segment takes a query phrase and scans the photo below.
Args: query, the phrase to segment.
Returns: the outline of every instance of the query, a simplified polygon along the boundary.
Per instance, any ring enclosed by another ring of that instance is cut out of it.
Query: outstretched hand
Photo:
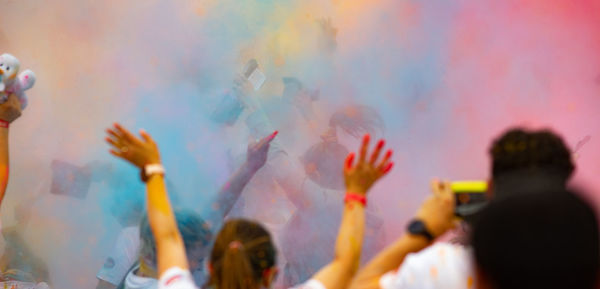
[[[435,237],[442,235],[447,231],[454,228],[456,224],[454,213],[454,209],[455,205],[454,200],[454,195],[451,189],[451,184],[448,182],[441,182],[437,180],[433,180],[431,183],[431,189],[433,194],[424,202],[417,213],[416,218],[422,220],[425,224],[427,228],[433,235]]]
[[[279,131],[275,131],[270,135],[254,143],[249,143],[247,151],[247,164],[251,170],[256,171],[263,167],[266,163],[269,150],[270,144],[277,135]]]
[[[111,146],[110,153],[129,162],[135,166],[141,169],[150,164],[160,164],[160,156],[157,144],[154,141],[149,134],[142,130],[140,130],[141,139],[137,137],[117,123],[115,123],[113,128],[107,129],[107,135],[106,140]]]
[[[18,98],[15,94],[10,94],[8,97],[6,102],[0,104],[0,120],[7,121],[5,122],[11,123],[15,120],[20,117],[22,112],[21,108],[21,104]]]
[[[385,154],[382,160],[378,160],[385,144],[385,140],[380,140],[377,144],[374,151],[371,153],[369,158],[367,159],[370,137],[367,133],[363,139],[357,164],[353,165],[355,154],[351,152],[346,159],[344,171],[345,182],[348,192],[364,194],[369,190],[374,183],[391,170],[393,166],[393,162],[390,161],[392,154],[392,150],[388,150]]]

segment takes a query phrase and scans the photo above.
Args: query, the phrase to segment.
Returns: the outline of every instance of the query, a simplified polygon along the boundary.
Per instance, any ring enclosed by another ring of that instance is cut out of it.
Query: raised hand
[[[264,166],[267,160],[268,153],[270,146],[270,144],[277,135],[279,131],[275,131],[270,135],[262,139],[255,143],[251,143],[248,145],[247,156],[247,164],[251,170],[256,171]]]
[[[385,140],[380,140],[377,144],[374,151],[370,154],[368,153],[368,149],[370,138],[369,134],[366,134],[363,139],[357,164],[353,165],[355,154],[351,152],[346,159],[344,171],[345,182],[348,192],[362,194],[366,194],[366,193],[376,181],[389,172],[393,166],[393,162],[390,161],[392,154],[392,150],[387,151],[381,160],[378,159],[385,144]]]
[[[149,134],[142,130],[140,130],[141,139],[137,137],[117,123],[115,123],[113,128],[107,129],[107,135],[106,140],[111,146],[110,153],[129,162],[142,170],[146,165],[155,164],[160,164],[160,156],[157,144],[154,141]]]
[[[6,102],[0,104],[0,120],[7,121],[5,122],[11,123],[15,120],[21,116],[21,106],[20,102],[18,98],[15,94],[10,94]],[[1,95],[5,93],[0,92]]]
[[[448,182],[441,182],[437,180],[433,180],[431,183],[431,189],[433,194],[424,202],[417,213],[416,218],[423,221],[430,232],[435,238],[443,234],[447,231],[455,227],[456,223],[454,213],[454,209],[455,205],[454,200],[454,195],[451,189],[451,184]]]

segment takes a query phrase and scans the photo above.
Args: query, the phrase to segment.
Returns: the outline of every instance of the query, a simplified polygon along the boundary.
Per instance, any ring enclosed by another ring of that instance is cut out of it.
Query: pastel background
[[[395,170],[372,190],[372,201],[384,217],[388,243],[402,234],[405,224],[428,193],[428,181],[434,176],[451,179],[479,179],[488,177],[487,149],[492,139],[509,126],[550,127],[561,133],[572,148],[587,135],[591,137],[577,158],[577,179],[596,191],[600,186],[596,173],[600,172],[600,52],[600,1],[591,0],[423,1],[403,0],[219,0],[0,0],[0,52],[11,52],[38,75],[38,83],[29,91],[30,105],[11,129],[11,178],[2,211],[3,226],[14,224],[13,207],[22,202],[30,202],[31,221],[25,237],[36,253],[48,263],[54,288],[93,288],[96,283],[95,275],[116,238],[119,227],[109,210],[122,200],[144,196],[136,171],[108,154],[103,130],[117,120],[134,129],[146,128],[160,144],[171,185],[178,199],[200,207],[211,199],[230,174],[226,161],[228,149],[243,151],[248,133],[242,127],[224,128],[208,118],[247,60],[255,57],[267,75],[267,83],[255,97],[266,98],[281,90],[281,76],[295,76],[308,87],[320,90],[321,99],[314,103],[323,119],[348,103],[368,105],[378,110],[385,123],[385,136],[395,153]],[[110,164],[120,186],[109,186],[106,181],[92,183],[85,200],[50,194],[52,160],[61,160],[81,167],[96,160]],[[329,18],[337,34],[319,24],[319,20]],[[357,141],[345,136],[342,143],[354,150]],[[305,133],[290,129],[280,131],[281,136]],[[591,195],[596,205],[600,203],[600,196]]]

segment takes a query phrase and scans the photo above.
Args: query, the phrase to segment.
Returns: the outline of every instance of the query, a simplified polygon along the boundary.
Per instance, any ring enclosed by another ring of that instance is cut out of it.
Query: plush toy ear
[[[21,82],[22,90],[26,90],[30,88],[35,84],[36,78],[35,74],[30,70],[26,70],[19,74],[19,81]]]

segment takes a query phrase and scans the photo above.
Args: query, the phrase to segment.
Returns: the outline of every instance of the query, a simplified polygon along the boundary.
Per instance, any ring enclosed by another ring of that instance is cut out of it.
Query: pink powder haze
[[[29,210],[32,217],[25,237],[37,255],[48,263],[54,288],[93,288],[97,282],[95,275],[115,240],[119,226],[110,214],[110,207],[131,196],[102,182],[93,182],[85,199],[50,194],[52,160],[60,160],[81,167],[93,161],[103,161],[125,175],[127,187],[139,197],[143,191],[134,170],[110,156],[103,141],[104,129],[117,120],[134,129],[145,128],[158,139],[172,185],[181,200],[200,206],[212,197],[229,176],[228,151],[244,151],[248,135],[243,125],[223,128],[208,117],[249,58],[256,58],[268,79],[258,96],[266,102],[282,94],[281,77],[294,76],[310,89],[319,89],[320,99],[313,103],[317,115],[310,125],[278,127],[281,139],[292,136],[301,143],[312,145],[331,114],[348,103],[374,107],[385,123],[385,138],[395,153],[395,169],[372,191],[371,201],[384,217],[388,244],[402,234],[405,224],[428,193],[428,181],[433,177],[452,179],[482,179],[488,176],[487,150],[491,140],[510,126],[549,127],[560,133],[572,148],[587,136],[589,141],[578,150],[576,181],[597,192],[600,184],[595,175],[600,172],[600,1],[544,0],[519,1],[307,0],[260,1],[244,0],[105,0],[0,0],[0,53],[11,53],[37,74],[38,82],[29,92],[29,107],[11,129],[11,175],[1,221],[5,227],[14,223],[13,207],[39,194]],[[359,141],[343,134],[340,141],[353,151]],[[336,32],[322,28],[317,20],[329,18]],[[600,195],[590,194],[596,206],[600,206]]]

